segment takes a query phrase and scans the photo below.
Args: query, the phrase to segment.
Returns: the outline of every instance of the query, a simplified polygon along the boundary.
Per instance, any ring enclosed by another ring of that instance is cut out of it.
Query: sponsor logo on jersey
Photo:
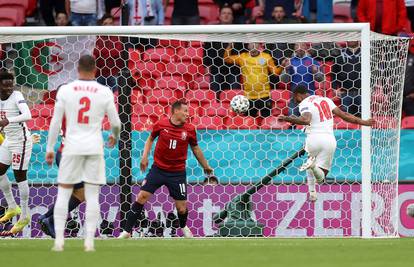
[[[259,58],[259,64],[261,65],[265,65],[266,64],[266,60],[263,58]]]
[[[182,137],[181,135],[182,140],[186,140],[187,136],[187,132],[182,132]]]

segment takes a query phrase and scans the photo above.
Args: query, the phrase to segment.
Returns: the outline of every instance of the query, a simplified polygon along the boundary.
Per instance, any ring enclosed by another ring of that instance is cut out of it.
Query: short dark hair
[[[278,4],[274,6],[273,10],[277,7],[281,7],[285,12],[285,7],[282,5]]]
[[[79,71],[91,72],[95,70],[96,68],[96,61],[94,57],[90,55],[84,55],[82,56],[81,56],[78,63],[78,67]]]
[[[301,84],[299,84],[294,88],[293,93],[294,95],[299,94],[304,94],[308,93],[308,89],[305,85]]]
[[[0,82],[2,82],[4,80],[14,80],[14,75],[12,73],[5,71],[1,71],[0,74]]]
[[[205,177],[204,182],[203,180],[203,184],[213,183],[217,183],[218,184],[219,182],[217,177],[213,175],[211,176]]]
[[[107,19],[111,19],[114,20],[114,18],[111,14],[107,13],[106,13],[97,21],[97,25],[102,26],[104,21]]]
[[[186,105],[188,105],[186,100],[185,99],[181,99],[176,101],[171,105],[171,113],[173,114],[175,111],[176,110],[181,108],[181,106]]]
[[[219,14],[221,14],[222,10],[225,9],[230,9],[232,11],[232,15],[234,12],[231,6],[227,3],[225,3],[225,4],[221,6],[219,10]]]

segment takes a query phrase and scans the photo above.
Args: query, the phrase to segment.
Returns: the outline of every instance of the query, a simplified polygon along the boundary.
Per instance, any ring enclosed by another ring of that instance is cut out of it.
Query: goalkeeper
[[[234,45],[231,42],[226,49],[224,55],[224,59],[227,64],[235,64],[240,67],[243,79],[243,85],[245,96],[249,99],[250,105],[247,115],[255,117],[260,113],[261,117],[270,117],[273,104],[270,96],[270,91],[269,74],[280,75],[285,67],[276,66],[273,59],[270,54],[260,51],[261,45],[258,43],[249,43],[247,47],[249,52],[243,52],[238,55],[231,55],[231,51]],[[282,66],[287,65],[287,60],[283,60]]]

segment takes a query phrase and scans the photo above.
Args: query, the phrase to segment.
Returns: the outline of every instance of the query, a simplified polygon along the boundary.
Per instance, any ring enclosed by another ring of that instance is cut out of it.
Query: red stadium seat
[[[162,62],[141,61],[139,62],[133,62],[136,64],[132,65],[131,71],[133,71],[136,75],[140,75],[146,79],[150,78],[157,79],[161,77],[162,75],[166,70],[166,64]]]
[[[16,21],[8,18],[0,18],[0,26],[5,27],[17,26],[16,25]]]
[[[230,102],[234,96],[239,95],[244,95],[244,91],[242,90],[237,90],[231,89],[233,90],[225,90],[221,92],[220,97],[220,101],[223,102]]]
[[[256,121],[253,117],[247,116],[235,115],[237,116],[233,116],[225,118],[225,126],[231,129],[257,129],[257,126]]]
[[[290,91],[286,90],[272,90],[271,93],[271,97],[275,104],[271,114],[275,115],[282,114],[287,115],[288,113],[288,108],[291,96],[290,95]]]
[[[402,128],[405,129],[414,129],[414,116],[408,116],[402,119]]]
[[[272,116],[270,117],[264,118],[261,123],[260,128],[265,129],[279,129],[284,130],[289,129],[290,125],[289,123],[281,121],[278,120],[276,116]]]
[[[201,116],[203,117],[199,117],[197,120],[193,121],[193,123],[196,127],[197,129],[201,130],[205,130],[209,129],[214,130],[219,130],[223,129],[223,118],[215,116],[214,117],[206,116]]]
[[[43,117],[36,117],[34,118],[33,118],[29,121],[27,123],[28,128],[31,130],[48,130],[49,128],[51,117],[47,118]]]
[[[159,48],[151,49],[146,50],[143,55],[143,61],[159,62],[163,62],[167,63],[171,61],[172,61],[175,56],[176,53],[174,48],[164,47],[163,48]]]
[[[148,131],[152,130],[152,129],[154,122],[150,117],[146,116],[131,116],[131,122],[133,130],[140,131]]]
[[[166,70],[168,74],[178,75],[191,76],[187,78],[189,79],[193,79],[199,75],[201,75],[204,73],[204,69],[203,65],[191,63],[192,62],[179,62],[171,63],[173,62],[166,64]]]
[[[186,47],[188,46],[188,42],[187,41],[175,40],[168,40],[162,39],[164,40],[159,40],[158,46],[161,47],[169,47],[176,48],[181,47]]]
[[[133,106],[133,115],[136,116],[147,116],[155,119],[159,119],[161,117],[165,115],[165,109],[162,105],[156,104],[139,104]]]
[[[350,2],[341,2],[333,5],[334,22],[337,23],[352,23],[353,21],[352,17],[351,16],[351,11]]]
[[[230,115],[230,107],[228,103],[222,103],[212,102],[210,103],[212,104],[203,106],[204,115],[208,116],[212,116],[227,117]]]
[[[177,55],[177,59],[175,59],[179,62],[191,62],[195,64],[201,64],[203,59],[204,53],[204,49],[201,47],[189,47],[185,48],[182,48],[178,50]]]
[[[199,5],[199,10],[200,18],[202,22],[202,24],[208,24],[208,22],[212,21],[217,20],[217,19],[219,15],[219,10],[218,6],[214,5],[209,5]]]
[[[156,90],[148,91],[144,92],[147,94],[146,97],[148,103],[156,104],[160,104],[164,105],[171,104],[175,101],[177,100],[177,98],[173,90],[163,89],[159,89],[161,90]]]
[[[200,103],[198,104],[205,103],[211,103],[214,99],[215,101],[216,93],[211,90],[189,90],[186,94],[185,98],[191,103]]]
[[[189,82],[186,81],[183,76],[179,75],[166,75],[168,76],[163,76],[155,81],[155,87],[161,89],[167,88],[168,89],[173,90],[178,89],[183,91],[189,88]]]
[[[137,90],[133,89],[131,93],[131,103],[134,104],[142,104],[144,101],[144,97],[143,93],[139,90]]]
[[[195,90],[200,89],[210,89],[210,76],[206,75],[200,75],[195,78],[191,84],[191,88]]]
[[[16,25],[19,26],[23,25],[25,22],[25,10],[24,8],[10,7],[1,7],[0,10],[0,19],[7,19],[15,21]]]

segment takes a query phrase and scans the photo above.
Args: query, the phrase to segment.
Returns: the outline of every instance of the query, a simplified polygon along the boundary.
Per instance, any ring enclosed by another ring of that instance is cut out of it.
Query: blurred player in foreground
[[[317,201],[317,195],[315,187],[315,178],[318,183],[322,183],[330,170],[336,148],[336,141],[333,130],[333,124],[334,122],[333,115],[337,116],[347,122],[358,124],[364,126],[371,126],[375,123],[373,119],[363,120],[355,116],[343,111],[335,105],[333,101],[329,98],[315,95],[311,96],[305,86],[299,85],[294,89],[294,101],[299,104],[299,111],[301,115],[299,117],[291,116],[278,116],[279,120],[288,122],[299,125],[305,125],[307,137],[305,144],[305,149],[308,154],[308,161],[301,166],[300,171],[307,171],[307,180],[309,191],[309,201]]]
[[[120,131],[121,124],[115,106],[113,93],[108,87],[100,85],[95,80],[96,66],[95,59],[91,56],[85,55],[80,58],[78,66],[79,79],[61,87],[57,94],[57,99],[54,112],[49,131],[46,160],[50,166],[55,159],[54,148],[64,115],[66,119],[66,136],[58,176],[58,193],[55,205],[54,214],[55,229],[56,235],[53,251],[64,251],[64,232],[68,209],[68,203],[73,191],[73,185],[84,181],[85,198],[86,202],[85,236],[84,251],[94,251],[94,238],[100,213],[99,197],[100,185],[106,184],[105,169],[105,163],[103,155],[104,143],[101,130],[103,119],[106,113],[112,126],[112,134],[109,138],[108,144],[111,148],[116,144]]]
[[[0,72],[0,131],[4,131],[6,137],[0,148],[0,188],[7,202],[8,208],[4,216],[0,218],[0,223],[6,223],[14,217],[20,215],[19,219],[9,232],[12,236],[22,231],[25,226],[29,224],[31,219],[29,205],[29,187],[27,179],[27,173],[32,151],[32,140],[30,132],[27,127],[26,122],[31,119],[31,112],[21,92],[14,90],[14,78],[13,74],[6,72]],[[19,191],[21,209],[17,204],[12,194],[11,186],[6,173],[10,166],[12,167]]]
[[[197,160],[203,168],[206,175],[210,175],[213,171],[206,160],[197,142],[196,131],[194,127],[187,122],[189,115],[187,102],[180,100],[172,104],[171,111],[172,113],[170,118],[165,118],[155,123],[151,134],[146,141],[140,167],[141,171],[145,172],[148,166],[148,157],[154,141],[158,137],[154,155],[154,163],[142,184],[141,189],[137,196],[136,201],[132,204],[131,209],[127,214],[127,222],[119,238],[127,238],[131,237],[133,228],[143,209],[144,205],[151,197],[156,190],[164,185],[168,188],[170,195],[175,201],[177,211],[181,230],[182,230],[184,237],[192,237],[192,233],[186,224],[188,215],[187,202],[186,160],[189,145]]]

